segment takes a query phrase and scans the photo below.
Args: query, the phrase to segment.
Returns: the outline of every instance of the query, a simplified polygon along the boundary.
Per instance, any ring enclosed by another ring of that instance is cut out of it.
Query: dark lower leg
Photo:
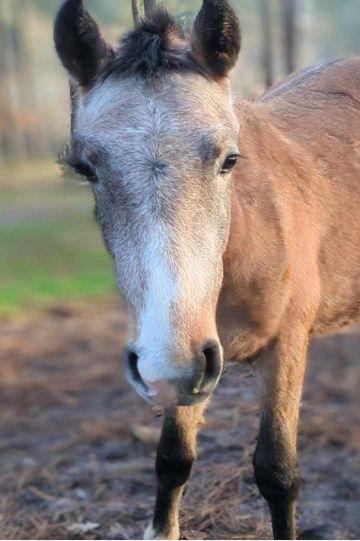
[[[296,531],[295,510],[299,484],[299,475],[295,456],[286,438],[281,427],[274,427],[272,422],[262,420],[259,441],[254,457],[254,465],[256,481],[261,493],[268,503],[271,514],[274,539],[296,539]]]
[[[296,501],[270,505],[269,505],[271,514],[272,522],[273,535],[274,539],[296,539],[296,522],[295,517]]]
[[[299,485],[299,474],[297,464],[297,433],[299,412],[305,368],[308,337],[303,331],[303,327],[292,326],[287,333],[277,339],[273,345],[259,361],[259,369],[262,380],[262,411],[259,438],[254,458],[254,466],[256,482],[261,493],[268,503],[271,514],[274,539],[296,539],[295,511]]]
[[[204,405],[190,407],[178,407],[166,411],[161,438],[159,443],[156,462],[156,470],[158,481],[156,504],[153,522],[147,533],[147,538],[166,538],[175,539],[179,537],[179,514],[182,494],[185,484],[190,476],[193,463],[196,457],[196,439],[197,429],[202,417]]]

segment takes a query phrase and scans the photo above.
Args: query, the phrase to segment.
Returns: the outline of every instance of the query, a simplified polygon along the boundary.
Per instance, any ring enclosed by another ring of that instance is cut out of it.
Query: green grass
[[[58,303],[77,301],[92,301],[96,298],[104,297],[114,290],[114,283],[111,260],[105,250],[96,224],[93,217],[93,205],[92,196],[86,188],[66,185],[60,179],[51,178],[46,182],[32,183],[27,180],[23,186],[18,178],[15,186],[7,184],[1,186],[0,203],[0,317],[16,314],[25,310]]]

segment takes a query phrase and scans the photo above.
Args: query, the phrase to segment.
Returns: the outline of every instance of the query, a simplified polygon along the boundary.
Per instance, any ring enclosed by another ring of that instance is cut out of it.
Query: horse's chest
[[[287,300],[287,289],[286,284],[264,280],[254,280],[249,283],[243,283],[238,286],[233,284],[223,287],[218,304],[217,320],[219,333],[225,352],[225,357],[240,360],[250,357],[267,344],[275,334]]]

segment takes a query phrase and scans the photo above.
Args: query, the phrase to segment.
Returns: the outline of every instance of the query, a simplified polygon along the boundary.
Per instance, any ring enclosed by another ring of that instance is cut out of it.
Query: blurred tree
[[[176,20],[178,24],[181,28],[185,37],[189,38],[190,35],[195,21],[196,15],[194,12],[186,11],[187,12],[182,12],[176,16]]]
[[[110,24],[114,23],[114,14],[119,14],[119,19],[121,18],[127,21],[130,20],[131,14],[131,0],[108,0],[104,1],[96,0],[86,0],[85,2],[86,6],[97,19],[103,24]],[[45,15],[54,17],[62,2],[62,0],[27,0],[34,8]]]
[[[144,18],[145,14],[146,7],[145,0],[132,0],[132,10],[134,23],[136,24],[140,22],[140,20]]]
[[[21,68],[21,32],[18,23],[18,19],[16,15],[18,6],[16,1],[2,0],[0,3],[0,15],[1,27],[0,41],[2,59],[1,63],[4,69],[1,81],[1,93],[6,113],[6,118],[7,122],[2,123],[2,143],[8,155],[28,156],[26,138],[21,125],[21,116],[20,112],[22,106],[20,89],[19,72]]]
[[[290,74],[296,69],[297,37],[297,0],[281,0],[282,10],[283,47],[285,70],[286,74]]]
[[[269,0],[260,0],[260,10],[262,26],[262,65],[264,74],[265,84],[266,87],[270,87],[273,83],[274,77],[273,70],[273,55],[272,32],[271,16]]]

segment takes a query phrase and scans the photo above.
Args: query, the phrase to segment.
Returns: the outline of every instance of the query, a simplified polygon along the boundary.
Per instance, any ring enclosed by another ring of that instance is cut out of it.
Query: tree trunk
[[[0,5],[0,21],[6,21],[8,28],[7,32],[3,32],[1,38],[4,40],[1,44],[3,59],[4,72],[1,79],[4,103],[9,120],[9,125],[4,129],[6,130],[5,139],[6,151],[9,156],[27,157],[27,149],[26,140],[23,131],[19,122],[21,104],[18,73],[18,65],[16,53],[16,13],[16,6],[8,0],[1,0]]]
[[[135,25],[139,23],[142,18],[149,17],[156,4],[156,0],[132,0],[132,5],[133,17]]]
[[[16,24],[21,37],[21,45],[18,55],[17,69],[18,75],[19,95],[24,115],[28,117],[28,121],[24,118],[22,127],[26,142],[29,157],[49,156],[51,149],[51,132],[49,133],[48,117],[42,114],[42,101],[37,91],[36,60],[32,45],[36,42],[36,28],[33,27],[33,8],[30,3],[19,0],[13,0],[17,15],[16,18]]]
[[[156,3],[156,0],[144,0],[145,8],[145,13],[146,17],[150,16],[155,7]]]
[[[132,5],[133,17],[135,25],[137,25],[143,17],[144,15],[144,10],[143,1],[141,0],[132,0]]]
[[[297,6],[297,0],[282,0],[282,17],[283,37],[284,59],[286,74],[292,73],[296,68],[297,30],[296,26]]]
[[[265,87],[270,87],[273,83],[273,59],[272,38],[272,34],[271,15],[270,11],[269,0],[260,0],[261,21],[262,25],[262,63],[265,82]]]

